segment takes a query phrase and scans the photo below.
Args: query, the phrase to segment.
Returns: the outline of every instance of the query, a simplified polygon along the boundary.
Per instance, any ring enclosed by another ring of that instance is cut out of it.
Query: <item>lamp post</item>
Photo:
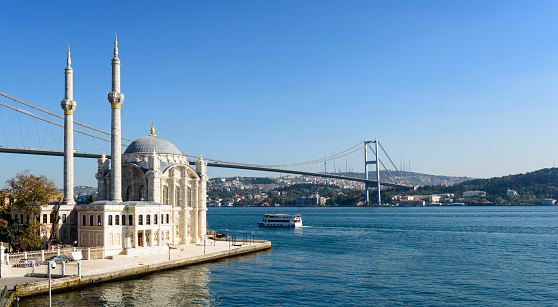
[[[170,247],[170,243],[167,243],[168,247],[169,255],[169,262],[171,260],[171,256],[170,251],[171,250]]]
[[[51,293],[52,290],[50,289],[52,288],[51,283],[51,267],[52,269],[56,268],[56,262],[51,260],[48,264],[48,268],[49,286],[49,307],[51,307],[52,306]]]

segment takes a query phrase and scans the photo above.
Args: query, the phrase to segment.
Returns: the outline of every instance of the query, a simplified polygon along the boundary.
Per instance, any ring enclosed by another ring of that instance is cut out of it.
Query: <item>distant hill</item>
[[[434,175],[412,172],[402,171],[400,172],[409,184],[414,186],[433,185],[453,185],[469,180],[474,178],[468,177],[445,176],[439,175]],[[383,169],[380,173],[380,181],[387,182],[394,182],[388,172]],[[364,178],[364,173],[352,172],[345,172],[343,173],[335,173],[336,175],[340,175],[353,177],[360,178]],[[398,171],[390,170],[391,175],[395,176],[397,181],[402,184]],[[369,179],[376,179],[376,172],[369,172]]]
[[[452,186],[427,186],[421,187],[416,191],[423,194],[452,193],[458,195],[462,195],[463,191],[474,190],[485,191],[488,199],[499,197],[506,199],[506,194],[508,189],[516,191],[521,199],[521,197],[533,199],[550,198],[558,199],[558,168],[547,168],[528,173],[512,175],[487,179],[474,179],[462,182]]]

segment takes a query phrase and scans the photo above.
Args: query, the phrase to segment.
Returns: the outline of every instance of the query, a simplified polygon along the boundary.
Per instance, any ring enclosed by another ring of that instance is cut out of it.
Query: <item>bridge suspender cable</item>
[[[0,105],[4,106],[16,111],[24,114],[38,119],[46,122],[52,124],[62,127],[64,127],[64,125],[47,119],[36,115],[27,111],[8,105],[0,101]],[[101,140],[110,142],[111,140],[88,133],[80,130],[74,129],[74,131],[79,133],[93,137]],[[123,144],[123,146],[127,146],[129,145]]]
[[[64,120],[64,117],[56,113],[41,108],[30,103],[24,101],[12,96],[2,92],[0,92],[0,95],[25,105],[40,111],[59,118]],[[107,135],[110,135],[111,133],[94,127],[80,122],[74,121],[73,120],[74,124],[75,124]],[[122,139],[128,141],[133,142],[134,140],[122,137]],[[77,133],[77,130],[73,130],[76,131]]]

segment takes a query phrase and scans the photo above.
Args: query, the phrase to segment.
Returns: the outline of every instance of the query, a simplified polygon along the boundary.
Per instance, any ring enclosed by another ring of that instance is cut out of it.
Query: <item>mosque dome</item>
[[[123,154],[144,153],[152,153],[154,149],[157,154],[169,154],[182,155],[176,146],[169,141],[165,139],[159,137],[153,136],[147,136],[136,140],[129,145]]]

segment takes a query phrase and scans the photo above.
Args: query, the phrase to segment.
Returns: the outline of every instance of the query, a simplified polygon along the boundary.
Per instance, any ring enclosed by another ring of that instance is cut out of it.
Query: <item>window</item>
[[[16,214],[14,214],[14,219],[16,222],[20,222],[18,220],[18,215]]]
[[[148,213],[146,216],[146,225],[150,225],[150,216]]]
[[[23,224],[24,224],[24,216],[22,213],[20,216],[20,223]]]
[[[157,225],[158,223],[158,215],[156,214],[154,214],[154,225]]]
[[[43,223],[46,223],[44,224],[48,223],[47,218],[47,214],[43,214]]]
[[[169,224],[169,214],[166,214],[166,223]]]
[[[127,194],[126,197],[127,201],[131,201],[132,199],[132,186],[128,186],[127,190]]]
[[[122,215],[122,225],[126,225],[126,215]]]
[[[97,226],[101,226],[101,216],[99,215],[97,215]]]
[[[82,215],[82,225],[85,226],[86,224],[86,215],[84,215],[86,214]]]
[[[143,225],[143,215],[140,214],[138,218],[138,225]]]
[[[129,223],[127,223],[131,226],[133,226],[134,225],[133,220],[133,216],[131,215],[129,215]]]
[[[115,215],[115,225],[119,225],[119,215]]]
[[[164,222],[164,216],[165,215],[161,214],[161,224],[165,223]]]
[[[62,219],[64,224],[65,223],[67,222],[67,215],[65,214],[64,213]]]
[[[94,222],[93,222],[94,220],[93,215],[89,215],[89,226],[94,226]]]
[[[180,190],[177,186],[175,189],[176,191],[175,196],[176,194],[175,199],[175,206],[179,206],[180,194]]]
[[[145,199],[145,194],[144,196],[145,191],[145,187],[143,184],[141,187],[140,185],[139,192],[139,200],[142,201]]]
[[[168,201],[169,195],[168,195],[169,193],[168,188],[169,187],[165,186],[163,188],[163,203],[164,205],[168,205],[169,204]]]
[[[112,215],[109,215],[108,218],[108,225],[112,225]]]

